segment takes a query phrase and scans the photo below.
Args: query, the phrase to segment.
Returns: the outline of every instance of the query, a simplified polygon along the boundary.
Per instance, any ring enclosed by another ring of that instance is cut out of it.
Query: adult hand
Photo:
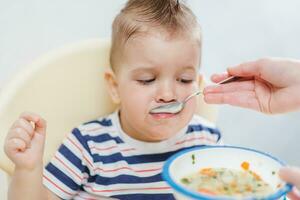
[[[278,113],[282,113],[298,109],[300,108],[300,60],[296,60],[280,58],[266,58],[240,64],[239,65],[228,69],[227,73],[221,74],[216,74],[211,77],[212,81],[216,83],[225,79],[230,76],[252,77],[252,79],[247,81],[235,82],[224,84],[209,86],[204,89],[204,98],[207,103],[216,104],[228,104],[251,109],[270,114]]]
[[[288,194],[288,198],[292,200],[300,200],[300,192],[299,194],[300,187],[300,168],[292,167],[284,167],[286,168],[282,168],[279,172],[279,177],[280,175],[281,179],[295,186],[292,191]]]

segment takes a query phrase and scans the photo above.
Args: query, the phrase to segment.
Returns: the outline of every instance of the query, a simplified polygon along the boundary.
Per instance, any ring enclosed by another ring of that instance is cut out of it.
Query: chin
[[[165,140],[170,138],[176,134],[180,131],[180,128],[176,129],[174,128],[173,127],[171,131],[169,127],[160,128],[159,127],[155,128],[155,130],[151,131],[151,135],[150,133],[149,136],[151,139],[151,140],[162,141],[160,140]]]
[[[173,136],[169,136],[163,135],[165,136],[156,136],[149,138],[150,141],[155,142],[160,142],[168,139]]]

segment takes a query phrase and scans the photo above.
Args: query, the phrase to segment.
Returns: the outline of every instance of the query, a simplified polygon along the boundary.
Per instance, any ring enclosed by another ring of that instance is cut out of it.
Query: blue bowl
[[[263,198],[267,200],[285,199],[285,195],[292,189],[292,185],[286,183],[281,180],[278,175],[278,172],[280,168],[286,165],[286,164],[273,156],[263,152],[243,147],[229,146],[205,146],[203,147],[197,147],[190,149],[181,151],[173,155],[165,162],[162,175],[164,179],[174,190],[174,195],[176,199],[205,200],[230,200],[237,199],[226,196],[212,196],[199,193],[188,189],[180,180],[184,177],[197,172],[202,168],[218,168],[241,169],[241,163],[247,161],[250,165],[250,169],[256,173],[275,190],[273,193]],[[252,200],[257,199],[254,197],[248,197],[242,199]]]

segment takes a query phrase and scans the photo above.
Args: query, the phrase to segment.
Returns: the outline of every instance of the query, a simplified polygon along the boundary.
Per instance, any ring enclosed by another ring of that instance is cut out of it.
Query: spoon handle
[[[243,77],[235,76],[231,76],[229,77],[224,80],[217,83],[218,84],[224,84],[236,81],[243,81],[250,80],[254,79],[251,77]],[[183,102],[184,103],[185,103],[190,99],[195,96],[200,94],[203,92],[198,91],[188,96]]]
[[[203,92],[198,91],[194,93],[187,97],[184,101],[185,104],[189,99],[190,99],[195,96],[200,94],[201,93]]]
[[[242,81],[251,80],[254,78],[252,77],[243,77],[235,76],[231,76],[227,78],[222,81],[221,81],[216,84],[224,84],[236,81]]]

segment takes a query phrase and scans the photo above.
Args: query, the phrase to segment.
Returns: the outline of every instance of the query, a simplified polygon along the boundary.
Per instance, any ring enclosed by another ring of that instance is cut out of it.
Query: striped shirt
[[[100,199],[107,197],[124,200],[133,199],[153,200],[157,199],[161,200],[174,199],[171,188],[162,179],[161,173],[163,164],[165,160],[175,153],[181,150],[197,146],[219,144],[221,135],[219,131],[210,123],[199,116],[194,115],[189,124],[174,136],[161,142],[153,143],[145,142],[137,140],[129,136],[122,131],[117,111],[107,116],[87,123],[76,128],[67,136],[51,161],[45,168],[43,178],[43,182],[46,187],[60,198],[65,199],[85,200]]]

